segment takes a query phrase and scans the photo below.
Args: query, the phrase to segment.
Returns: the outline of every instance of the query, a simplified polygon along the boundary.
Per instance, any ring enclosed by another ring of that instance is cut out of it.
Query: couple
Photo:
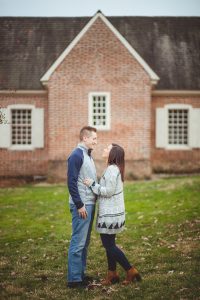
[[[106,251],[108,267],[108,272],[106,278],[102,282],[103,285],[108,285],[119,282],[119,276],[116,271],[116,264],[118,263],[123,267],[126,272],[126,278],[124,282],[125,286],[135,280],[142,280],[136,268],[131,265],[121,249],[116,246],[115,241],[116,234],[123,230],[125,222],[125,215],[123,191],[124,171],[124,152],[123,148],[116,144],[109,145],[103,152],[103,157],[106,159],[107,167],[98,185],[94,162],[91,156],[91,152],[95,147],[97,143],[97,130],[89,126],[81,128],[80,135],[80,142],[75,150],[71,154],[68,159],[68,187],[70,195],[70,210],[72,217],[72,234],[68,254],[68,282],[67,286],[70,288],[82,287],[86,287],[93,279],[86,275],[86,266],[87,252],[95,211],[95,203],[98,198],[98,211],[97,216],[96,229],[100,234],[102,244]]]

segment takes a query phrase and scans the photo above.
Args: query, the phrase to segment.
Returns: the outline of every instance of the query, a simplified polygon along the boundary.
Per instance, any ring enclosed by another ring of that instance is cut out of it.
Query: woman
[[[107,285],[119,282],[119,276],[116,271],[116,264],[119,263],[123,267],[126,272],[126,278],[123,284],[128,284],[135,280],[140,281],[141,277],[136,268],[131,265],[122,250],[117,247],[115,243],[116,234],[120,232],[124,229],[125,221],[125,212],[123,191],[124,171],[124,167],[125,163],[124,158],[124,149],[116,144],[110,144],[104,151],[102,156],[107,160],[107,168],[100,180],[99,184],[89,178],[84,179],[84,183],[98,196],[98,212],[97,216],[96,229],[100,234],[101,239],[107,255],[108,269],[108,273],[106,279],[101,283]]]

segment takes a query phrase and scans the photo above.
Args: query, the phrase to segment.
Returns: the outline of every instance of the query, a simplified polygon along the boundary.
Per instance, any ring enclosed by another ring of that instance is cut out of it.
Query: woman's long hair
[[[121,175],[122,181],[124,181],[124,177],[125,161],[125,153],[123,148],[117,144],[112,143],[112,147],[109,154],[108,161],[108,165],[112,165],[113,164],[117,165],[120,171]]]

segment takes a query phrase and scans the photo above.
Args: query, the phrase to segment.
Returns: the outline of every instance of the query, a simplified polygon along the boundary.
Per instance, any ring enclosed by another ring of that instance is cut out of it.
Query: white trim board
[[[154,90],[153,92],[152,90],[152,95],[155,96],[200,96],[200,91],[198,90]]]
[[[101,19],[108,27],[120,41],[131,54],[139,63],[147,73],[149,76],[151,80],[152,84],[157,84],[158,80],[160,79],[157,75],[144,60],[128,42],[111,23],[101,12],[97,12],[94,16],[79,33],[69,45],[57,59],[51,66],[43,76],[40,80],[44,86],[45,85],[46,85],[48,80],[49,80],[51,75],[75,46],[94,23],[98,18],[102,18]]]
[[[0,95],[46,95],[48,92],[45,90],[0,90]]]

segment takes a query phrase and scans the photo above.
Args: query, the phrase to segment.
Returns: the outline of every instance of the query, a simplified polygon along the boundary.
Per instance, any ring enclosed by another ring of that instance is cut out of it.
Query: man
[[[89,177],[96,181],[97,179],[94,162],[91,156],[91,152],[95,147],[97,143],[97,136],[96,129],[87,125],[80,130],[80,142],[75,150],[71,154],[68,159],[68,187],[70,195],[69,199],[70,205],[70,211],[72,215],[72,234],[68,254],[68,288],[82,287],[86,286],[89,278],[85,275],[86,267],[87,251],[90,239],[95,210],[95,203],[96,197],[90,188],[86,187],[83,182],[84,179]]]

